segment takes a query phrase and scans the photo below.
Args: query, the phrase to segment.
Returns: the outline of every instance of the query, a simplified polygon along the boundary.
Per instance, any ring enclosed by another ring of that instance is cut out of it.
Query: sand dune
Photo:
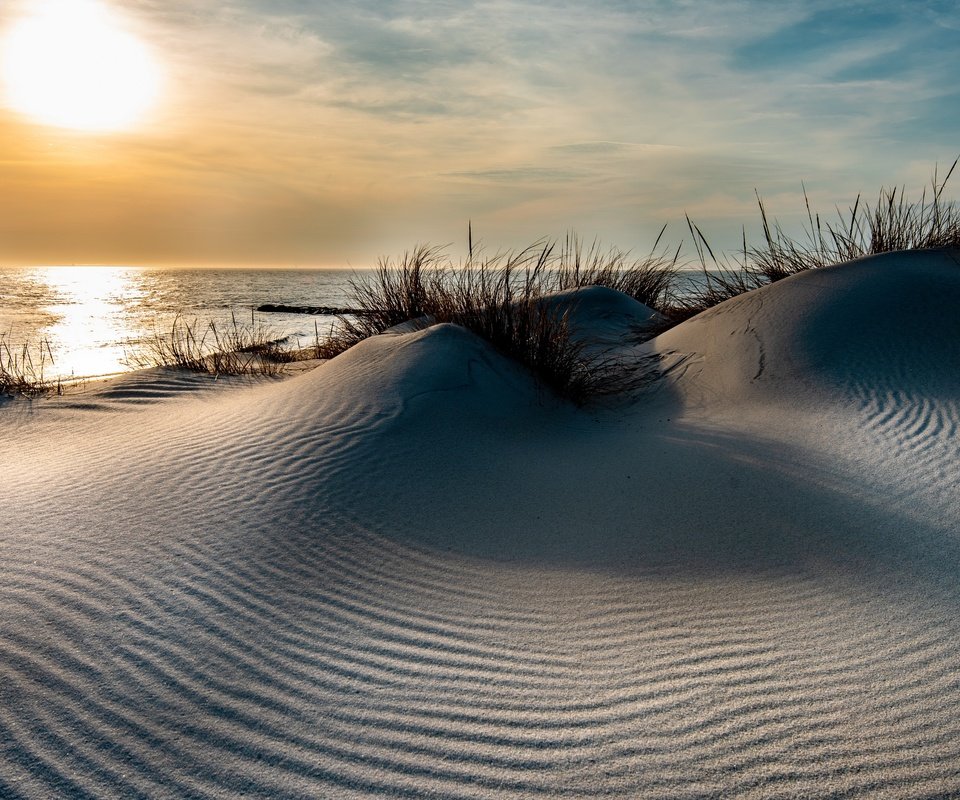
[[[877,257],[797,276],[717,307],[633,350],[662,360],[664,378],[622,403],[581,411],[554,400],[521,369],[464,330],[448,325],[370,339],[316,370],[282,381],[206,381],[162,371],[139,373],[68,397],[3,404],[0,460],[4,468],[0,544],[0,796],[548,797],[859,796],[924,797],[960,795],[960,380],[960,267],[949,252]],[[599,338],[627,337],[649,314],[619,298],[592,291],[577,318]]]

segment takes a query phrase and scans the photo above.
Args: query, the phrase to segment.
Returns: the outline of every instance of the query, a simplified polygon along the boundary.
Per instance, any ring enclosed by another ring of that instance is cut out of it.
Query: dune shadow
[[[499,561],[608,571],[623,574],[653,567],[712,572],[781,569],[827,569],[895,573],[942,587],[952,587],[960,573],[960,542],[946,529],[865,482],[824,453],[715,428],[699,427],[673,419],[678,411],[666,386],[652,409],[623,422],[620,412],[542,412],[518,420],[467,418],[460,409],[431,406],[429,437],[419,417],[393,427],[351,496],[376,500],[353,507],[350,513],[378,532],[429,548]]]

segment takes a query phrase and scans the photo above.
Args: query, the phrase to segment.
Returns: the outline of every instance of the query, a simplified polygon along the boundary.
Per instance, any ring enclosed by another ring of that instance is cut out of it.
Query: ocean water
[[[21,353],[25,345],[33,362],[44,359],[44,376],[69,379],[108,375],[125,371],[155,332],[169,330],[177,315],[204,328],[212,321],[223,327],[234,318],[240,323],[255,321],[269,330],[271,337],[306,346],[314,341],[316,324],[321,336],[329,330],[334,318],[299,314],[253,312],[261,304],[343,307],[348,304],[348,281],[362,271],[340,270],[170,269],[65,266],[0,270],[0,357]]]
[[[349,280],[368,274],[370,270],[161,269],[122,267],[57,267],[0,269],[0,359],[22,355],[24,346],[36,367],[42,362],[44,378],[78,379],[110,375],[131,369],[149,339],[169,330],[178,316],[201,332],[213,321],[221,331],[235,320],[242,325],[253,323],[266,329],[270,337],[292,346],[306,346],[328,333],[335,320],[331,316],[256,312],[260,305],[350,307]],[[700,273],[692,271],[679,274],[679,287],[694,286]]]

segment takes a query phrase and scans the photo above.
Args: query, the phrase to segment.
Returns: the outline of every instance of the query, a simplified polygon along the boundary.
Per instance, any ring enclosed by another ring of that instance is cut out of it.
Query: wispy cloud
[[[509,184],[533,182],[561,183],[575,181],[584,177],[584,173],[580,171],[565,170],[543,167],[517,167],[508,169],[493,169],[444,173],[448,177],[474,179]]]
[[[559,152],[588,156],[598,156],[636,152],[664,154],[683,150],[682,146],[667,144],[655,144],[632,142],[595,141],[588,141],[554,145],[553,149]]]

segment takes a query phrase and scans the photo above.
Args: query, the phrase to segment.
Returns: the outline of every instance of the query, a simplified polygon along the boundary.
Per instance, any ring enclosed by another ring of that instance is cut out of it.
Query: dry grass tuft
[[[464,264],[454,267],[437,248],[421,246],[405,254],[399,262],[381,261],[374,276],[354,279],[352,303],[357,313],[339,317],[339,329],[324,343],[328,353],[337,354],[361,340],[407,321],[419,321],[425,326],[442,323],[458,324],[477,334],[507,356],[524,365],[557,394],[580,404],[600,395],[618,393],[643,382],[648,371],[622,365],[614,360],[589,356],[571,328],[569,313],[552,309],[545,296],[557,289],[584,285],[585,275],[598,275],[604,267],[598,258],[590,254],[586,262],[568,247],[558,261],[553,243],[543,240],[523,250],[486,257],[473,256]],[[616,270],[610,267],[605,274],[612,277]]]
[[[356,277],[350,280],[352,313],[338,315],[339,324],[324,343],[324,352],[335,355],[362,340],[402,323],[430,316],[441,303],[442,285],[449,268],[442,250],[421,244],[410,252],[405,252],[400,261],[395,263],[387,259],[381,259],[374,274],[370,276]]]
[[[679,270],[680,246],[672,255],[658,248],[666,229],[665,225],[660,231],[652,249],[646,257],[633,259],[628,252],[613,248],[604,251],[596,240],[584,253],[582,241],[575,235],[568,236],[556,267],[556,287],[561,290],[589,286],[604,286],[624,293],[653,309],[661,312],[669,306],[673,287]]]
[[[61,378],[51,379],[45,376],[46,368],[55,364],[49,341],[41,341],[35,357],[33,350],[25,344],[20,348],[11,348],[5,336],[0,336],[0,395],[35,397],[55,392],[60,395],[64,392]]]
[[[954,202],[944,198],[945,187],[960,161],[958,157],[941,181],[935,168],[929,191],[925,188],[919,201],[908,201],[903,187],[881,188],[876,204],[872,206],[858,195],[853,205],[844,212],[837,209],[837,221],[832,223],[822,220],[820,215],[812,211],[805,187],[804,194],[807,217],[804,241],[797,241],[786,235],[776,220],[771,224],[762,200],[758,197],[764,235],[764,245],[748,252],[752,271],[769,281],[775,281],[804,270],[840,263],[873,254],[910,250],[949,247],[960,247],[960,210]]]
[[[240,324],[232,317],[231,325],[221,329],[212,321],[202,328],[196,320],[187,323],[179,313],[174,319],[169,331],[156,331],[132,354],[127,356],[127,365],[137,368],[170,366],[210,375],[278,375],[284,371],[284,364],[297,359],[296,355],[283,349],[268,328],[253,322],[249,326]]]
[[[754,290],[768,281],[749,266],[746,256],[747,247],[744,233],[744,259],[739,262],[726,256],[717,256],[700,228],[687,215],[686,222],[691,235],[701,272],[699,279],[683,294],[673,294],[669,307],[662,311],[669,321],[669,327],[736,296]]]
[[[436,322],[449,322],[463,326],[489,342],[502,353],[526,366],[544,383],[560,395],[582,403],[588,396],[589,364],[583,353],[583,346],[572,337],[568,313],[548,309],[543,301],[552,251],[551,244],[541,243],[525,250],[466,265],[463,269],[446,274],[447,280],[436,281],[432,287],[434,301],[428,313]]]

